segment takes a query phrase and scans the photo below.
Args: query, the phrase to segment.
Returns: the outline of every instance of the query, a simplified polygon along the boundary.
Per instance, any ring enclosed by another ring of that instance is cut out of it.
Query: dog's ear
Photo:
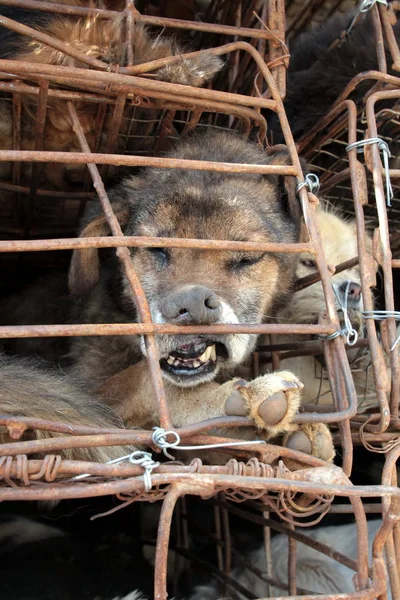
[[[280,194],[281,201],[284,205],[285,208],[300,229],[302,218],[302,212],[297,193],[297,182],[295,177],[290,175],[278,177],[278,187]],[[268,152],[268,165],[290,165],[291,161],[288,149],[286,146],[281,144],[271,147]],[[306,163],[303,159],[300,159],[303,173],[308,173],[308,167]]]
[[[98,281],[100,272],[99,252],[99,248],[83,248],[74,250],[71,261],[69,273],[69,289],[71,293],[76,296],[82,296],[89,292]],[[81,238],[86,238],[106,236],[110,235],[110,228],[104,215],[101,215],[93,217],[90,222],[85,226],[80,235]],[[113,210],[120,224],[122,229],[127,225],[131,213],[129,206],[126,202],[113,202]]]

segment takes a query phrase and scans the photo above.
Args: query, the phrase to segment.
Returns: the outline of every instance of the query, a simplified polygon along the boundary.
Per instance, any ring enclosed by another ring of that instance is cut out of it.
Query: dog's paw
[[[293,432],[288,433],[283,440],[283,445],[293,450],[297,450],[316,457],[328,462],[332,462],[335,455],[335,451],[332,438],[331,433],[327,426],[321,423],[307,424],[301,425]]]
[[[249,415],[260,429],[268,430],[269,438],[280,433],[291,431],[294,427],[291,422],[299,407],[303,385],[295,375],[288,371],[282,371],[260,377],[250,382],[239,380],[234,384],[234,388],[225,405],[225,410],[228,415]]]
[[[211,53],[206,53],[192,58],[182,58],[181,60],[168,64],[157,71],[157,77],[162,80],[175,83],[197,87],[204,85],[213,78],[216,73],[221,70],[224,64],[223,60],[219,57]]]

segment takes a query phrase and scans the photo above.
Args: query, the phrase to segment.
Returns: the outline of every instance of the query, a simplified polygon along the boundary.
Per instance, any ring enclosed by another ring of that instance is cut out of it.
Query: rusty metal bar
[[[119,12],[102,9],[90,8],[53,3],[54,2],[47,2],[44,0],[1,0],[0,5],[13,6],[30,10],[40,11],[59,14],[63,14],[81,16],[94,16],[102,18],[114,18]]]
[[[296,291],[304,289],[317,282],[321,280],[321,275],[317,272],[316,272],[297,280],[295,287]],[[335,266],[328,265],[330,272],[331,270],[332,275],[337,274],[358,265],[359,261],[358,257],[354,258],[344,262],[339,265]]]
[[[149,95],[153,92],[171,92],[178,98],[182,96],[201,99],[208,98],[223,102],[227,102],[245,106],[252,106],[274,110],[276,102],[271,100],[212,90],[161,81],[119,73],[90,70],[90,83],[100,82],[112,85],[129,85],[133,91],[137,89],[148,91]],[[69,84],[71,79],[88,81],[88,69],[63,66],[61,70],[59,66],[33,63],[23,61],[0,59],[0,69],[8,73],[18,74],[32,77],[36,75],[52,79],[61,83]],[[267,73],[266,81],[271,90],[271,85],[275,85],[273,78],[260,55],[251,44],[244,42],[235,42],[221,47],[184,55],[180,58],[189,57],[207,52],[218,55],[222,55],[238,50],[248,51],[261,71],[262,65],[265,69],[263,76]],[[172,62],[170,58],[165,58],[164,63]],[[276,93],[276,100],[280,99]]]
[[[382,27],[380,19],[380,16],[377,3],[371,7],[372,20],[374,27],[376,39],[375,41],[376,47],[378,67],[379,71],[386,74],[387,72],[387,65],[385,49]]]
[[[168,550],[172,520],[173,513],[176,503],[180,496],[193,493],[193,487],[205,492],[209,491],[209,486],[201,486],[201,484],[192,484],[176,483],[167,494],[163,502],[158,529],[156,553],[155,559],[154,580],[154,600],[167,600],[167,570]]]
[[[301,253],[306,252],[312,254],[317,253],[311,243],[298,244],[292,243],[250,242],[240,242],[225,240],[199,240],[187,238],[164,238],[144,236],[122,236],[104,237],[100,236],[95,238],[65,238],[37,240],[0,240],[0,252],[39,252],[43,251],[88,248],[134,247],[138,248],[155,247],[196,249],[203,250],[240,251],[282,253]]]
[[[136,22],[162,27],[169,27],[177,29],[187,29],[193,31],[203,31],[207,33],[219,33],[224,35],[228,35],[264,39],[271,39],[272,35],[269,31],[258,30],[242,27],[237,27],[220,24],[206,23],[146,15],[142,15],[136,11]],[[50,2],[30,0],[1,0],[0,5],[13,6],[34,10],[80,16],[94,16],[106,19],[114,18],[121,12],[109,10],[92,8],[67,6],[60,4]]]
[[[203,495],[208,491],[210,495],[218,489],[227,489],[268,490],[268,492],[280,492],[284,491],[314,495],[322,495],[347,497],[355,503],[359,502],[361,512],[364,516],[366,535],[366,522],[362,507],[361,498],[400,497],[400,491],[397,487],[389,486],[358,486],[321,483],[317,484],[309,481],[247,476],[241,476],[209,473],[204,475],[197,473],[170,473],[155,474],[151,477],[155,488],[161,485],[172,484],[176,482],[188,483],[194,486],[186,493]],[[51,485],[14,488],[0,488],[0,497],[1,501],[12,500],[47,500],[91,497],[143,491],[143,481],[135,478],[128,479],[99,483],[66,483]],[[363,557],[367,570],[367,556],[366,551]],[[360,532],[364,530],[360,522]],[[364,541],[363,549],[367,547]]]
[[[383,274],[385,301],[385,309],[390,312],[395,310],[393,288],[393,278],[391,264],[392,257],[390,248],[389,231],[381,161],[377,145],[373,144],[370,148],[373,167],[373,174],[375,195],[379,224],[379,237],[380,241],[379,256],[379,262],[383,270]],[[398,410],[400,398],[400,366],[398,353],[395,349],[390,352],[391,382],[390,410],[393,415],[398,416]],[[376,92],[370,96],[366,104],[366,111],[368,126],[368,135],[372,137],[378,137],[377,126],[375,116],[375,103],[381,99],[386,97],[385,94],[391,94],[391,92]],[[395,319],[390,318],[386,321],[388,329],[390,349],[397,338],[396,324]],[[400,93],[396,90],[395,92],[400,98]]]
[[[357,158],[356,149],[348,151],[352,186],[354,201],[354,207],[357,226],[357,237],[362,291],[365,310],[373,310],[374,303],[371,290],[375,282],[375,268],[373,260],[367,253],[364,233],[365,229],[365,223],[363,211],[363,207],[368,201],[365,172],[363,167]],[[387,384],[386,377],[381,376],[387,373],[375,326],[372,320],[366,319],[366,325],[371,354],[373,371],[377,395],[377,399],[380,409],[380,422],[374,428],[375,433],[382,433],[388,427],[390,420],[390,414],[387,396]],[[346,100],[342,105],[348,110],[349,128],[348,141],[350,145],[357,141],[357,112],[354,103]]]
[[[284,175],[297,175],[297,170],[294,166],[268,165],[248,165],[241,163],[222,163],[207,161],[138,156],[118,155],[112,155],[99,153],[94,154],[90,152],[58,152],[36,151],[22,151],[0,150],[0,162],[14,161],[25,162],[47,162],[81,164],[103,164],[120,166],[170,168],[214,171],[219,172],[224,172]]]
[[[400,53],[395,34],[394,35],[393,27],[390,21],[388,6],[387,8],[382,5],[378,5],[379,12],[381,23],[383,29],[387,44],[389,48],[393,62],[392,69],[397,71],[400,70]]]
[[[146,335],[144,339],[150,374],[156,396],[161,427],[167,430],[172,427],[159,362],[159,357],[154,335]],[[152,324],[152,319],[149,306],[139,279],[134,269],[129,250],[125,247],[116,248],[116,254],[120,260],[131,289],[132,295],[135,301],[141,321],[145,324]],[[96,165],[90,163],[88,167],[100,202],[112,234],[119,237],[124,236],[119,223],[114,213],[103,183]],[[68,108],[73,124],[74,131],[77,136],[83,152],[91,153],[77,114],[73,104],[68,100]]]
[[[241,333],[265,334],[272,333],[280,334],[317,335],[334,333],[337,329],[333,326],[301,324],[261,324],[255,325],[250,323],[236,324],[226,324],[205,326],[199,325],[182,325],[147,323],[117,323],[105,324],[40,325],[0,326],[0,337],[6,338],[39,337],[47,337],[51,336],[60,337],[98,335],[102,336],[117,335],[141,335],[164,334],[188,334],[207,333],[218,334]]]

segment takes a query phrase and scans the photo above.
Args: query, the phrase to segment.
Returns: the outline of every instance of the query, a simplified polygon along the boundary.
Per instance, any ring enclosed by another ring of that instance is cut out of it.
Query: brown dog
[[[97,59],[114,66],[127,66],[128,50],[125,41],[125,13],[116,13],[115,17],[104,19],[94,16],[75,17],[66,15],[58,15],[44,20],[43,15],[17,9],[2,9],[2,13],[35,28],[35,18],[38,22],[36,28],[93,59]],[[82,68],[88,68],[87,64],[45,44],[22,36],[12,37],[0,27],[0,57],[32,63]],[[154,79],[198,87],[208,82],[222,67],[223,61],[212,53],[197,57],[184,59],[159,69],[151,75]],[[81,151],[76,137],[65,101],[49,97],[44,135],[44,151]],[[158,59],[183,54],[184,50],[171,38],[160,35],[154,38],[142,24],[136,23],[133,32],[133,64],[139,64]],[[62,189],[82,182],[86,173],[86,165],[51,165],[44,165],[44,179],[47,187],[51,184]],[[77,102],[76,107],[81,125],[91,149],[95,151],[99,132],[98,113],[99,104],[87,102]],[[22,124],[21,150],[35,150],[36,130],[36,112],[37,96],[25,94]],[[126,109],[119,132],[135,136],[135,152],[150,149],[142,147],[151,135],[143,129],[150,123],[140,123],[141,119],[157,119],[156,111],[151,111],[151,116],[142,113],[138,123],[132,124],[132,107]],[[0,103],[0,150],[13,149],[12,102],[6,99]],[[97,151],[108,152],[109,131],[114,111],[107,111]],[[0,166],[0,179],[9,179],[11,175],[11,164],[2,162]],[[87,0],[60,0],[61,4],[80,6],[91,5]],[[30,166],[24,162],[23,173],[25,178],[30,177]],[[97,9],[108,6],[103,1],[94,3]],[[124,148],[120,145],[115,150],[121,152]],[[88,69],[88,82],[91,74]]]
[[[285,204],[277,177],[187,170],[147,169],[141,176],[128,179],[112,192],[114,208],[126,235],[213,239],[266,242],[296,242],[299,230]],[[278,305],[287,301],[295,273],[296,255],[212,250],[144,248],[132,250],[132,261],[143,287],[155,322],[188,325],[202,325],[236,323],[261,323],[265,315],[273,315]],[[285,371],[264,376],[248,383],[231,377],[231,372],[247,358],[255,346],[257,336],[253,334],[200,335],[157,335],[156,340],[173,423],[177,427],[225,414],[250,415],[267,438],[297,430],[291,422],[299,406],[301,383],[292,373]],[[76,373],[93,386],[101,385],[100,391],[107,402],[113,406],[129,426],[150,427],[157,424],[158,417],[146,362],[142,359],[145,349],[141,336],[115,336],[74,339],[72,350]],[[106,251],[100,258],[96,249],[75,250],[70,271],[70,289],[80,300],[80,320],[87,322],[137,322],[137,311],[126,279],[115,259],[115,252]],[[287,162],[285,153],[269,157],[257,148],[234,135],[210,132],[205,135],[183,141],[170,156],[175,158],[209,160],[260,165]],[[303,439],[303,448],[318,456],[331,459],[333,450],[326,427],[304,427],[305,437],[296,432],[295,440]],[[82,237],[105,235],[109,232],[105,217],[97,216],[82,231]],[[239,431],[236,435],[253,437],[255,433]]]

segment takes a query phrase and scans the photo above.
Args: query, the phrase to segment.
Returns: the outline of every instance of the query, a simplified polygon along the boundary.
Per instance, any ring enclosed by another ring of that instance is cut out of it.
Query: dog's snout
[[[358,283],[346,281],[339,287],[340,291],[343,295],[343,296],[347,293],[347,298],[355,303],[359,301],[361,297],[361,287]]]
[[[213,291],[203,286],[187,286],[171,293],[162,301],[161,310],[163,316],[167,321],[179,323],[206,324],[214,323],[220,318],[222,309],[221,301]]]

